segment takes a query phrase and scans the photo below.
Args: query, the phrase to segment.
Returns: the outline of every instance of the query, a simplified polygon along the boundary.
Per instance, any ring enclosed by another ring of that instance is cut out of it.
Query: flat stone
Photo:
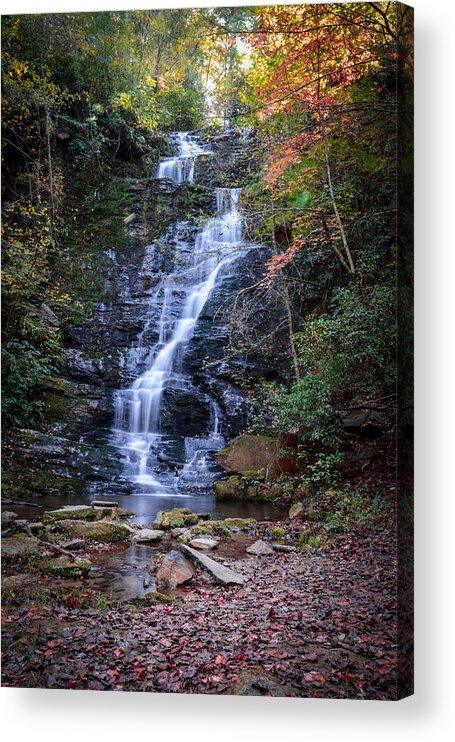
[[[119,507],[118,502],[112,501],[94,500],[92,501],[91,502],[91,506],[94,507],[98,507],[115,508]]]
[[[189,530],[184,527],[179,527],[171,530],[170,533],[173,538],[178,538],[178,537],[183,535],[184,534]]]
[[[160,530],[150,529],[145,528],[137,530],[132,537],[133,542],[140,543],[154,542],[158,541],[162,539],[164,535],[164,531]]]
[[[258,556],[268,556],[272,554],[274,550],[269,544],[261,540],[257,540],[257,541],[246,549],[247,553]]]
[[[59,528],[64,531],[72,538],[79,538],[108,543],[114,543],[129,540],[131,533],[131,529],[127,526],[119,522],[100,521],[90,522],[79,520],[65,520],[59,523]]]
[[[247,579],[246,577],[220,564],[211,558],[184,544],[180,544],[179,548],[182,553],[190,557],[193,561],[211,574],[216,581],[224,585],[237,584],[242,585]]]
[[[190,562],[178,551],[170,551],[165,556],[158,570],[156,577],[156,583],[161,586],[173,588],[190,581],[194,576],[195,571]]]
[[[49,523],[66,520],[77,519],[93,519],[95,516],[95,511],[91,506],[83,505],[76,505],[72,506],[67,506],[54,510],[45,512],[43,518],[44,523]]]
[[[210,537],[200,536],[192,539],[189,543],[190,546],[196,549],[204,550],[208,551],[214,549],[218,546],[218,541]]]
[[[272,546],[275,551],[279,552],[288,553],[296,551],[296,547],[291,545],[278,543],[272,543]]]
[[[14,559],[22,557],[27,557],[33,554],[37,553],[37,547],[40,542],[37,538],[18,535],[6,538],[2,538],[1,543],[1,557],[4,562],[10,561],[14,561]]]

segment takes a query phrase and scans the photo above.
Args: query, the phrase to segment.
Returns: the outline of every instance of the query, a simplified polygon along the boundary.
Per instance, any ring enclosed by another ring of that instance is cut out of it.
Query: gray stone
[[[43,517],[44,523],[51,523],[70,519],[93,519],[95,516],[95,512],[91,506],[83,505],[75,505],[73,506],[67,506],[54,510],[45,512]]]
[[[83,539],[72,539],[74,540],[67,541],[62,544],[63,548],[69,551],[75,551],[80,550],[84,548],[85,543]]]
[[[224,585],[237,584],[242,585],[247,579],[246,577],[230,569],[225,567],[209,557],[184,544],[180,544],[179,548],[182,553],[190,557],[193,561],[211,574],[216,581]]]
[[[161,530],[143,528],[134,532],[132,538],[133,542],[140,543],[155,542],[161,540],[165,533]]]
[[[296,551],[296,547],[288,544],[275,543],[271,543],[274,550],[278,552],[289,553]]]
[[[274,550],[270,545],[265,542],[261,540],[257,540],[256,542],[246,549],[247,553],[257,556],[268,556],[272,554]]]
[[[201,550],[206,550],[206,551],[214,549],[218,546],[218,541],[208,536],[203,536],[203,535],[192,539],[188,544],[192,547]]]
[[[39,540],[34,537],[18,536],[14,536],[9,538],[2,538],[1,543],[1,557],[4,562],[13,561],[17,558],[26,557],[38,553]]]

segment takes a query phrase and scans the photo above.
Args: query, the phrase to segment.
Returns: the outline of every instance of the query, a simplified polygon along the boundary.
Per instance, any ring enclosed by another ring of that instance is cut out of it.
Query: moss
[[[85,559],[75,559],[73,560],[68,557],[63,556],[56,559],[44,560],[38,564],[38,568],[43,573],[58,577],[62,577],[70,579],[76,579],[86,576],[90,570],[92,565],[90,561]]]
[[[286,534],[286,530],[280,527],[276,527],[272,529],[271,534],[273,539],[276,539],[281,538]]]
[[[66,520],[59,523],[59,528],[67,533],[72,537],[76,537],[106,543],[116,543],[129,540],[130,536],[130,531],[128,527],[118,522],[102,521],[90,522],[75,520]]]
[[[93,520],[95,517],[95,510],[90,506],[83,507],[81,506],[72,507],[72,505],[52,511],[45,511],[43,518],[43,523],[47,525],[59,521],[76,519],[79,520],[84,519]]]
[[[167,511],[160,511],[157,515],[153,527],[157,529],[168,530],[181,527],[188,525],[194,525],[198,523],[199,519],[197,515],[187,508],[175,508]]]
[[[236,518],[227,518],[219,523],[228,528],[235,528],[246,529],[253,524],[257,523],[256,519],[250,518],[246,519]]]
[[[170,594],[168,595],[163,593],[157,592],[149,592],[141,598],[141,602],[151,605],[158,603],[162,603],[167,604],[173,602],[175,599],[175,594]]]

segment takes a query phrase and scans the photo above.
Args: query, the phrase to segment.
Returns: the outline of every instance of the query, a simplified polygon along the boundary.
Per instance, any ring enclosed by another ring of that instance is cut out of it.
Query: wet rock
[[[23,535],[17,535],[6,538],[2,538],[1,543],[1,557],[3,562],[6,563],[10,561],[14,561],[18,558],[27,558],[38,553],[38,546],[40,542],[37,538]]]
[[[170,551],[165,556],[160,566],[156,576],[157,585],[170,588],[174,588],[189,581],[193,578],[195,572],[194,568],[188,560],[178,551]]]
[[[192,539],[189,543],[190,546],[196,549],[207,551],[217,548],[218,544],[218,541],[208,536],[204,536],[203,535]]]
[[[69,557],[63,556],[55,559],[42,561],[38,566],[40,570],[44,573],[49,575],[71,579],[76,579],[87,576],[92,566],[91,560],[76,558],[72,559]]]
[[[169,388],[164,390],[162,401],[161,424],[161,431],[165,434],[173,434],[175,430],[175,421],[179,420],[179,434],[183,436],[192,436],[208,434],[210,430],[211,412],[210,400],[206,396],[199,393],[195,390],[191,392],[183,390]]]
[[[241,585],[248,579],[246,577],[224,566],[207,556],[184,544],[180,544],[179,548],[182,553],[188,556],[197,564],[212,575],[213,578],[218,582],[224,585],[238,584]]]
[[[272,547],[267,543],[262,540],[258,540],[245,550],[249,554],[257,556],[267,556],[272,555],[274,551]]]
[[[175,508],[167,511],[159,511],[156,516],[155,520],[153,524],[153,528],[159,530],[168,530],[183,527],[187,525],[195,525],[199,520],[197,515],[190,510],[185,508]]]
[[[73,506],[67,506],[51,511],[45,511],[43,518],[43,523],[48,524],[69,519],[95,519],[95,514],[94,510],[91,506],[81,505],[75,505]]]
[[[90,522],[79,520],[65,520],[58,523],[59,528],[73,538],[79,538],[106,543],[115,543],[129,540],[131,535],[131,529],[127,526],[118,522],[102,521]]]
[[[89,504],[93,507],[114,508],[118,508],[119,506],[118,502],[112,501],[94,500]]]
[[[156,542],[161,540],[164,535],[164,530],[159,530],[143,528],[139,530],[134,533],[132,538],[133,542],[140,543]]]
[[[217,499],[233,499],[242,497],[246,486],[240,476],[234,476],[234,475],[225,480],[218,480],[215,484],[215,495]]]
[[[304,503],[300,502],[296,502],[290,507],[289,514],[289,518],[292,520],[303,515],[305,511],[305,508]]]

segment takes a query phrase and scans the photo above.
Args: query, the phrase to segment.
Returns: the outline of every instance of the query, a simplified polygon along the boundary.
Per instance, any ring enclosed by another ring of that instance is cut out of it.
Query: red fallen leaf
[[[318,661],[318,657],[316,653],[311,653],[306,655],[305,654],[305,659],[306,659],[311,662],[316,662]]]
[[[117,658],[119,658],[125,654],[125,650],[121,647],[117,647],[113,652],[114,656]]]
[[[215,660],[215,664],[218,665],[226,665],[227,661],[225,657],[221,655],[218,655]]]
[[[245,657],[246,656],[242,653],[238,653],[236,656],[236,659],[241,660],[243,660]]]
[[[116,668],[111,668],[107,671],[107,675],[111,676],[109,677],[115,677],[120,675],[119,670]]]
[[[47,649],[43,654],[45,657],[49,657],[53,655],[53,651],[51,649]]]

